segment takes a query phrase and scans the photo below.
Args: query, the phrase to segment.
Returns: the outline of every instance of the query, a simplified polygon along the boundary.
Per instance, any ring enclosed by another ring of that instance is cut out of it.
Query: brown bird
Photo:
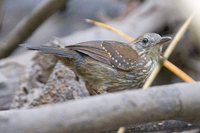
[[[155,67],[157,63],[158,63],[162,53],[162,48],[163,44],[171,40],[171,37],[162,37],[158,34],[154,33],[147,33],[142,36],[138,37],[135,41],[127,44],[122,42],[112,41],[89,41],[67,46],[63,48],[48,46],[36,46],[26,45],[25,47],[30,50],[37,50],[47,54],[53,54],[57,57],[66,65],[70,68],[76,73],[78,77],[83,79],[86,83],[88,89],[91,94],[97,94],[107,92],[117,91],[121,90],[128,89],[138,88],[142,86]]]

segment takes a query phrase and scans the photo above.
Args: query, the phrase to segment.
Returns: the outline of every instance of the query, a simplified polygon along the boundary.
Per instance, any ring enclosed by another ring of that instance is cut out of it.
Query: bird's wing
[[[85,54],[96,60],[101,62],[112,66],[122,70],[127,71],[132,70],[135,66],[137,58],[138,60],[138,55],[136,51],[126,44],[124,43],[113,41],[88,41],[90,42],[85,42],[79,43],[74,45],[66,46],[67,49],[74,50],[81,53]]]

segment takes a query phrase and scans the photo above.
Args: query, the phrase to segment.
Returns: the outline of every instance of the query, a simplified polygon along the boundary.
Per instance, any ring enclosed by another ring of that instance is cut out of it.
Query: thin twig
[[[135,39],[131,37],[119,30],[106,24],[96,21],[90,19],[86,19],[86,22],[90,23],[97,26],[104,28],[113,32],[117,34],[123,38],[124,38],[131,42],[132,41]]]
[[[180,29],[176,35],[173,40],[170,44],[166,51],[165,51],[164,55],[163,55],[165,59],[168,59],[170,55],[180,40],[186,31],[190,24],[192,20],[196,13],[196,10],[185,22]],[[153,82],[159,72],[161,68],[161,65],[157,65],[156,67],[150,76],[147,80],[143,87],[145,89],[147,89]],[[164,64],[170,65],[169,62],[164,61]],[[183,77],[181,76],[180,76],[181,78]],[[194,81],[195,80],[191,81],[194,82]],[[179,72],[181,72],[180,70]]]
[[[177,33],[173,40],[168,47],[165,52],[163,56],[164,56],[165,59],[169,58],[169,57],[174,49],[175,49],[176,46],[181,39],[188,28],[193,18],[196,14],[196,11],[191,14],[191,15],[185,22]]]
[[[34,9],[30,15],[26,17],[16,25],[16,27],[6,36],[5,40],[1,41],[0,48],[0,58],[3,58],[9,55],[17,48],[19,44],[23,43],[43,22],[58,10],[63,8],[65,6],[66,0],[45,0],[38,4],[40,5]]]
[[[189,76],[186,74],[185,75],[185,71],[184,73],[181,69],[177,68],[177,66],[176,66],[167,60],[165,60],[165,67],[172,72],[177,76],[184,81],[187,81],[189,83],[193,83],[196,81],[194,80]]]

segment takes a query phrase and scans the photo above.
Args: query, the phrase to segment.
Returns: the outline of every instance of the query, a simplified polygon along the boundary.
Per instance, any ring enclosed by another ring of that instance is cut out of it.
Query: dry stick
[[[175,74],[176,75],[181,79],[184,81],[186,81],[190,83],[195,82],[192,78],[185,73],[180,69],[178,68],[173,64],[167,60],[165,60],[165,64],[164,62],[165,67]]]
[[[126,34],[117,29],[114,28],[106,24],[96,21],[90,19],[86,19],[86,22],[90,23],[95,25],[109,30],[117,34],[123,38],[127,39],[129,41],[134,41],[134,39]]]
[[[64,8],[66,0],[45,0],[40,3],[39,3],[38,7],[36,7],[30,15],[30,16],[25,17],[22,21],[20,21],[14,29],[6,36],[5,40],[1,41],[0,48],[0,59],[5,57],[9,55],[17,48],[19,44],[23,43],[41,24],[48,18],[58,10]]]
[[[189,82],[190,83],[195,81],[188,75],[180,69],[177,67],[172,63],[166,60],[164,63],[164,66],[171,71],[177,76],[181,79],[186,82]],[[124,33],[119,30],[112,27],[108,25],[107,24],[92,20],[88,19],[86,19],[86,21],[97,26],[107,29],[117,34],[123,38],[124,38],[131,42],[132,41],[134,41],[134,39],[128,35]]]
[[[184,34],[191,22],[196,13],[196,10],[185,22],[180,29],[176,35],[173,40],[168,47],[165,52],[164,55],[163,55],[165,59],[168,59],[170,55],[180,40]],[[145,89],[147,89],[153,82],[160,70],[161,69],[161,65],[157,65],[156,67],[150,76],[147,80],[143,87]],[[195,82],[192,78],[189,78],[189,81],[190,83]],[[164,61],[164,64],[168,63],[169,65],[169,62]]]
[[[94,25],[98,26],[102,28],[104,28],[113,32],[125,39],[131,42],[132,41],[134,41],[134,38],[129,36],[129,35],[126,34],[119,30],[115,28],[110,26],[110,25],[104,23],[89,19],[86,19],[86,23],[87,22]]]

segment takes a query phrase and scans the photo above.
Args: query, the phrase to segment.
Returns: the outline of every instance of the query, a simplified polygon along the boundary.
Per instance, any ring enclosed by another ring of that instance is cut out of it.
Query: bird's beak
[[[160,40],[159,44],[164,44],[172,40],[172,37],[166,36],[167,37],[162,37],[161,42]]]

